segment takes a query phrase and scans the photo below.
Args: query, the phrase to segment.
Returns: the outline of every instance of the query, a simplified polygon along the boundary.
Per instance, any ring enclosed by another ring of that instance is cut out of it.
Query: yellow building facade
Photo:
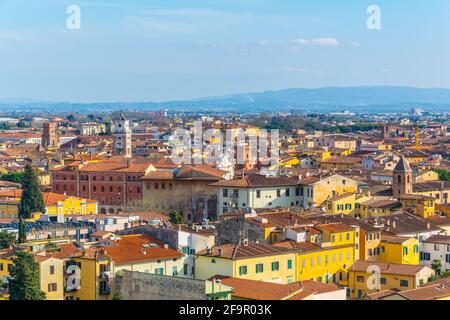
[[[233,245],[217,246],[213,248],[211,253],[203,252],[196,255],[195,264],[195,278],[202,280],[206,280],[216,275],[221,275],[244,279],[286,284],[298,281],[296,273],[296,252],[289,249],[274,249],[268,245],[249,244],[236,249],[236,250],[259,247],[262,248],[267,248],[270,253],[254,256],[235,256],[227,254],[231,246],[236,247]],[[218,251],[224,250],[222,254]]]
[[[98,213],[98,201],[85,199],[49,192],[42,193],[46,211],[45,213],[51,216],[56,216],[61,215],[65,216],[76,215],[92,215]],[[21,190],[2,190],[0,193],[0,218],[13,219],[17,219],[18,207],[22,194]]]
[[[351,214],[355,211],[356,203],[356,198],[354,193],[345,193],[340,195],[339,195],[326,200],[325,204],[326,214]]]
[[[392,237],[382,237],[380,255],[380,261],[389,263],[404,264],[418,265],[420,263],[419,242],[416,238]]]
[[[65,299],[68,300],[106,300],[111,298],[110,276],[114,268],[113,261],[102,252],[88,249],[66,263],[66,269],[67,271],[65,277],[66,286]]]
[[[391,289],[405,290],[418,288],[427,283],[434,274],[434,272],[430,267],[422,265],[407,265],[391,264],[369,261],[357,261],[349,271],[349,279],[348,283],[349,293],[349,297],[355,299],[362,299],[366,298],[368,294]]]

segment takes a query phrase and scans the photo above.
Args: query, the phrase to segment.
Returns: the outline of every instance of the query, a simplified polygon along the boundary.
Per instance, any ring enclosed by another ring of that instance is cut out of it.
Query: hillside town
[[[0,133],[0,300],[24,299],[25,289],[30,299],[67,300],[428,300],[450,299],[450,138],[449,115],[415,114],[390,115],[368,118],[363,114],[305,115],[290,114],[226,115],[161,112],[116,112],[111,114],[30,116],[0,119],[4,126]],[[239,134],[279,136],[269,147],[265,158],[253,150],[251,139],[238,139]],[[208,149],[226,144],[225,134],[236,142],[242,161],[226,152],[208,162]],[[183,150],[183,161],[176,163],[172,155],[181,148],[174,133],[180,127],[193,139]],[[216,136],[203,136],[199,144],[195,139],[197,123],[204,132],[211,130]],[[23,277],[36,280],[24,282]]]

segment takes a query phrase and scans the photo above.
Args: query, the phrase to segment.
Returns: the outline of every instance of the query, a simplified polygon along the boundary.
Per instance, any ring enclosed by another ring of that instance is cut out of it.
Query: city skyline
[[[382,1],[347,1],[345,5],[323,0],[313,4],[302,1],[156,1],[134,0],[122,4],[118,1],[40,1],[30,4],[25,1],[0,1],[0,72],[4,75],[0,81],[0,99],[24,97],[47,101],[94,102],[137,101],[165,101],[290,88],[315,88],[333,86],[385,85],[450,88],[450,63],[444,59],[450,50],[449,38],[441,32],[449,27],[444,15],[450,7],[447,1],[435,0],[427,4],[412,0],[407,5]],[[81,11],[81,30],[67,30],[66,22],[70,15],[66,12],[68,5],[78,5]],[[381,8],[381,30],[368,30],[366,23],[369,16],[366,10],[372,4]]]

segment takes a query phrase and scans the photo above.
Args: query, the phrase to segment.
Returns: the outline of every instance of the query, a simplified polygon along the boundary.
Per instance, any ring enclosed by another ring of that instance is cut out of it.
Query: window
[[[295,194],[296,196],[300,196],[300,189],[298,186],[295,190]]]
[[[419,252],[419,248],[416,244],[414,247],[414,254],[417,254]]]
[[[52,283],[48,284],[48,292],[53,292],[57,291],[57,283]]]
[[[364,276],[357,276],[357,282],[364,282]]]
[[[368,256],[372,256],[373,254],[372,253],[372,249],[368,249]]]
[[[276,271],[280,270],[280,263],[277,261],[273,262],[272,263],[272,271]]]
[[[239,190],[238,189],[234,189],[233,192],[233,197],[237,197],[235,198],[239,197]]]
[[[332,235],[331,238],[331,242],[335,242],[335,235]]]
[[[263,271],[263,264],[256,264],[256,273],[262,273]]]
[[[405,247],[403,249],[403,255],[408,255],[408,249],[409,248]]]
[[[350,239],[350,233],[346,233],[346,240],[349,241]]]
[[[186,275],[188,274],[188,264],[184,264],[183,267],[183,274]]]
[[[177,276],[178,275],[178,271],[176,266],[173,266],[172,269],[172,274],[173,276]]]
[[[49,270],[50,268],[50,275],[54,275],[55,273],[55,266],[50,266]]]
[[[292,269],[292,260],[288,260],[287,263],[287,267],[288,269]]]
[[[446,263],[450,263],[450,254],[446,254]]]
[[[164,275],[164,268],[156,268],[155,270],[155,274],[158,275]]]
[[[358,298],[360,298],[360,300],[363,296],[363,291],[360,289],[358,289],[357,293],[358,291]]]
[[[408,280],[400,280],[400,286],[403,287],[408,287],[409,283]]]
[[[262,191],[258,190],[256,192],[256,198],[261,198],[261,192]]]
[[[386,285],[387,283],[387,279],[385,278],[380,278],[380,284],[382,285]]]
[[[164,183],[162,183],[161,186],[162,189],[165,189],[166,188],[166,184]]]
[[[287,188],[285,192],[285,196],[288,197],[290,196],[290,188]]]
[[[223,196],[224,197],[228,197],[228,189],[224,189],[222,190]]]
[[[247,266],[240,266],[239,269],[239,274],[242,275],[246,275],[247,273]]]
[[[279,189],[277,189],[276,192],[277,197],[280,197],[281,195],[281,190]]]

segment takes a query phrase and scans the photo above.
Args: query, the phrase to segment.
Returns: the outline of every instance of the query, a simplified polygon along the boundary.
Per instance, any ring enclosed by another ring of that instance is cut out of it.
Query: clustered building
[[[239,164],[227,157],[213,163],[173,163],[171,153],[175,147],[171,133],[178,127],[190,129],[197,117],[187,114],[156,113],[138,115],[115,114],[111,123],[57,119],[51,119],[35,130],[0,133],[0,173],[20,172],[24,165],[30,162],[38,169],[46,212],[34,213],[26,222],[26,242],[0,251],[0,278],[5,285],[0,292],[1,297],[8,298],[8,282],[13,259],[19,249],[31,252],[39,266],[41,287],[48,299],[85,300],[113,299],[119,295],[125,299],[252,299],[256,300],[349,299],[450,299],[449,278],[445,278],[450,269],[450,182],[446,181],[450,167],[449,154],[450,138],[446,124],[422,120],[420,127],[402,126],[387,120],[379,128],[350,134],[307,131],[300,128],[282,134],[277,164],[260,161],[252,154],[249,140],[242,142],[245,163]],[[16,234],[19,228],[17,212],[22,193],[20,184],[3,182],[0,186],[0,231]],[[201,116],[204,128],[222,132],[230,129],[234,138],[240,130],[259,133],[260,128],[250,123],[256,119],[231,116],[220,119],[213,116]],[[206,154],[193,143],[191,153],[203,160]],[[368,285],[374,269],[380,271],[375,285]],[[225,142],[218,139],[202,141],[202,147]],[[76,270],[82,285],[73,278]],[[168,293],[167,287],[178,289]],[[197,288],[194,293],[186,288]],[[341,124],[330,121],[331,126]]]

